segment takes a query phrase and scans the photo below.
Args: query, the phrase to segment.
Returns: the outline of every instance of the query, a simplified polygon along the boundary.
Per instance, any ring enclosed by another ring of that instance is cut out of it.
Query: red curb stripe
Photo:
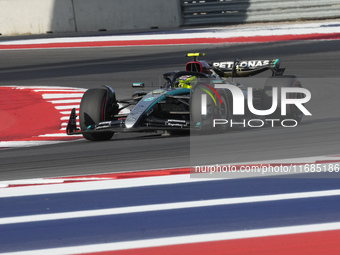
[[[98,174],[77,176],[63,177],[49,178],[52,179],[63,179],[66,183],[69,180],[74,183],[74,179],[90,178],[107,179],[127,179],[132,178],[153,177],[164,176],[175,175],[186,174],[190,174],[190,168],[188,167],[183,167],[185,168],[180,168],[152,170],[138,171],[128,172],[116,173]]]
[[[29,186],[46,185],[68,183],[74,183],[81,182],[113,180],[126,179],[134,178],[153,177],[168,176],[172,175],[193,174],[200,174],[209,173],[209,171],[201,173],[199,172],[195,172],[194,167],[184,167],[180,168],[161,169],[151,170],[147,170],[127,172],[115,173],[94,174],[90,175],[69,176],[65,177],[57,177],[45,178],[45,183],[21,184],[11,184],[6,188],[15,187]],[[303,163],[271,163],[255,164],[251,164],[229,165],[235,169],[240,171],[242,167],[253,168],[251,167],[259,168],[280,167],[289,166],[312,165],[318,164],[339,163],[340,160],[317,160],[313,162]],[[68,139],[68,138],[59,137],[59,140]],[[57,183],[53,182],[53,180],[61,180]],[[41,140],[47,140],[50,138],[46,138],[41,138]],[[296,172],[300,172],[300,169],[297,169]],[[294,168],[291,173],[294,174]],[[52,137],[51,140],[55,140]],[[48,183],[50,179],[51,183]]]
[[[0,87],[4,100],[0,105],[0,116],[7,121],[7,125],[0,129],[1,142],[24,142],[39,141],[46,142],[71,141],[81,139],[83,137],[75,136],[66,136],[66,125],[69,120],[64,118],[69,116],[71,109],[62,109],[63,106],[75,106],[78,112],[80,102],[72,103],[63,102],[62,100],[81,100],[81,96],[85,91],[73,88],[53,87],[40,87],[10,86]],[[51,94],[60,95],[60,98],[43,98]],[[12,147],[4,145],[1,149]],[[57,134],[65,134],[65,136],[61,136]],[[71,97],[63,96],[65,94]],[[61,90],[68,90],[66,91],[59,91]]]
[[[308,255],[331,254],[340,254],[340,247],[339,243],[340,237],[340,230],[335,230],[333,231],[325,231],[309,233],[284,235],[265,237],[260,237],[241,239],[221,241],[205,242],[201,243],[163,246],[159,247],[132,249],[128,250],[85,253],[81,254],[102,255],[143,255],[154,254],[171,255],[178,254],[213,255],[240,255],[244,254],[279,255]]]
[[[56,43],[34,44],[6,45],[0,45],[0,49],[30,49],[49,48],[53,48],[94,47],[110,47],[133,46],[142,46],[165,45],[193,44],[205,44],[238,43],[253,43],[270,42],[279,41],[302,40],[340,40],[340,33],[323,34],[317,33],[313,34],[291,35],[260,36],[241,37],[225,38],[209,38],[167,39],[145,40],[133,40],[111,41],[83,42],[64,42]]]
[[[54,108],[52,104],[47,102],[38,94],[30,90],[18,90],[6,87],[1,87],[2,101],[0,104],[0,113],[1,119],[6,119],[6,125],[1,127],[0,130],[1,141],[13,141],[24,138],[25,139],[40,135],[46,133],[52,133],[56,130],[60,130],[60,118],[63,116]]]

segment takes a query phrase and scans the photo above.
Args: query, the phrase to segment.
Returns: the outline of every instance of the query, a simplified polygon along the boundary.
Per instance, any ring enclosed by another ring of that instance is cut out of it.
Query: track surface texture
[[[295,128],[264,128],[248,130],[236,130],[223,134],[203,137],[177,136],[164,137],[159,134],[116,134],[112,140],[107,142],[90,142],[83,140],[73,142],[44,146],[3,150],[0,153],[0,179],[4,180],[99,173],[188,166],[193,162],[198,164],[231,163],[313,156],[339,154],[340,127],[339,98],[340,86],[339,88],[340,45],[338,41],[293,41],[257,44],[236,44],[176,46],[64,49],[1,51],[0,72],[0,86],[14,85],[37,86],[58,86],[88,88],[98,87],[102,85],[109,85],[115,88],[118,98],[129,97],[133,92],[131,82],[144,82],[149,86],[158,87],[162,72],[183,69],[186,62],[185,53],[192,52],[206,52],[206,60],[219,61],[238,59],[263,59],[280,58],[282,62],[281,66],[286,68],[286,74],[295,75],[299,77],[304,87],[311,91],[312,99],[306,106],[313,115],[303,119],[301,124]],[[190,153],[190,142],[195,145],[195,153]],[[259,78],[255,80],[256,86],[262,86]],[[253,86],[249,79],[244,85]],[[5,121],[1,120],[2,125],[6,125]]]

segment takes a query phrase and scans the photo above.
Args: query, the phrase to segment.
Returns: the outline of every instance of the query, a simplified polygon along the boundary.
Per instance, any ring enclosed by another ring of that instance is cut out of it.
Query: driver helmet
[[[178,87],[181,88],[186,88],[190,89],[191,87],[191,83],[197,79],[196,76],[189,75],[185,75],[180,77]]]

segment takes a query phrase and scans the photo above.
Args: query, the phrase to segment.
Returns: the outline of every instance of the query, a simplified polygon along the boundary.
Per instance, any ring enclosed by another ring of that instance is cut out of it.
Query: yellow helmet
[[[191,88],[191,84],[195,79],[196,81],[196,76],[186,75],[180,77],[178,87],[181,88],[186,88],[190,89]]]

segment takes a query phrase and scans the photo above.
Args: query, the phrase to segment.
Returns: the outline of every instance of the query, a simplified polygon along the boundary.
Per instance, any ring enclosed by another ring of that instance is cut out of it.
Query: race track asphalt
[[[235,130],[222,135],[198,136],[182,136],[164,137],[159,134],[117,134],[111,141],[94,143],[83,140],[52,145],[4,150],[0,151],[0,179],[5,180],[111,172],[115,172],[176,167],[198,164],[230,163],[340,154],[340,115],[339,108],[340,77],[339,73],[340,59],[340,45],[338,41],[293,41],[259,44],[167,46],[66,49],[30,50],[17,50],[1,51],[0,72],[0,86],[9,85],[40,85],[88,88],[104,85],[109,85],[115,88],[118,97],[129,97],[133,91],[131,82],[144,82],[149,86],[158,87],[162,72],[183,69],[186,61],[185,52],[206,52],[206,60],[219,61],[241,59],[257,59],[280,58],[287,74],[298,76],[304,87],[311,91],[312,99],[306,106],[313,115],[303,119],[301,124],[295,128],[266,128],[246,130]],[[260,78],[245,84],[251,86],[260,86],[265,77]],[[6,125],[5,120],[1,120],[1,125]]]

